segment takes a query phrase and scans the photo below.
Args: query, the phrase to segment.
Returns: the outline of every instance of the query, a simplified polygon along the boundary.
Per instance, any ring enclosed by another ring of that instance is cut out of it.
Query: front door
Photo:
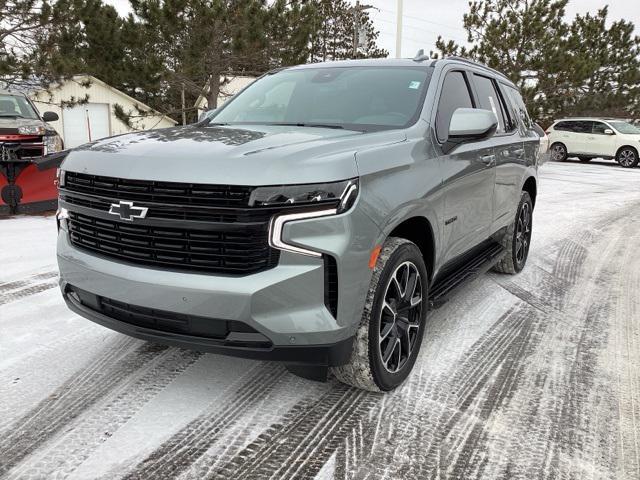
[[[605,134],[605,130],[614,130],[603,122],[593,121],[592,134],[588,136],[588,153],[591,153],[595,155],[608,156],[613,156],[616,152],[616,139],[615,135],[609,134]]]
[[[445,201],[442,231],[443,231],[444,262],[452,260],[474,247],[489,237],[493,214],[493,196],[495,180],[495,153],[492,142],[488,140],[479,142],[460,145],[448,154],[441,157],[442,175],[444,183]],[[471,95],[469,73],[457,70],[451,70],[446,73],[440,92],[435,122],[435,132],[439,143],[446,141],[453,112],[459,108],[469,108],[476,107]]]

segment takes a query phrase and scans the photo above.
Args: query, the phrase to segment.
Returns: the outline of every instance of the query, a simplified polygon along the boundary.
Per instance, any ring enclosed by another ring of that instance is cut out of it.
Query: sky
[[[422,47],[426,53],[435,49],[435,42],[438,36],[464,43],[467,35],[462,27],[462,17],[468,10],[468,0],[404,0],[402,57],[412,57]],[[578,13],[595,12],[607,4],[609,5],[609,19],[617,19],[624,18],[633,22],[636,26],[636,32],[640,35],[640,0],[570,0],[567,9],[567,18],[572,18]],[[395,41],[397,0],[361,0],[361,4],[375,6],[369,12],[380,34],[378,41],[379,45],[387,50],[391,56],[395,56]],[[114,5],[120,14],[124,16],[130,11],[128,0],[103,0],[107,3]]]

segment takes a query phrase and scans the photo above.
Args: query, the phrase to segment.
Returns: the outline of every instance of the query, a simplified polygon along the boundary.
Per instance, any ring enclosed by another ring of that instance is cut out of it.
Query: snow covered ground
[[[333,381],[323,384],[296,378],[279,365],[199,353],[149,344],[115,333],[68,312],[56,287],[54,218],[22,217],[0,221],[0,478],[250,479],[283,478],[351,479],[500,478],[576,478],[639,479],[640,471],[640,169],[625,170],[610,162],[570,163],[544,165],[534,220],[534,237],[528,267],[518,276],[486,274],[431,315],[421,354],[411,377],[399,390],[385,396],[351,389]]]

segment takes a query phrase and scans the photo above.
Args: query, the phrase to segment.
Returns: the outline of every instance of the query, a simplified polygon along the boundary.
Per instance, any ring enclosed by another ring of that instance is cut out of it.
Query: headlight
[[[29,126],[22,126],[18,128],[18,133],[22,135],[44,135],[47,133],[47,129],[43,126],[31,125]]]
[[[269,244],[274,248],[310,256],[321,257],[321,253],[286,243],[282,238],[282,233],[284,226],[287,222],[335,215],[349,210],[357,199],[359,187],[357,178],[345,181],[321,184],[272,187],[261,187],[254,190],[250,199],[251,206],[296,205],[306,206],[317,205],[317,209],[279,215],[273,217],[270,223],[269,234]]]
[[[55,134],[44,135],[43,139],[45,147],[44,155],[60,151],[63,149],[63,145],[62,140],[60,136],[54,133]]]
[[[343,181],[318,184],[289,185],[258,187],[252,193],[249,200],[249,206],[255,207],[280,206],[335,206],[338,214],[348,210],[353,204],[357,196],[358,186],[357,178]]]

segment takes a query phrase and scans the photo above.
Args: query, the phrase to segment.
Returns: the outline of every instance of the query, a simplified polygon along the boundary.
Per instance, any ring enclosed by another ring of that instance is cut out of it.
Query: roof
[[[554,123],[562,121],[618,121],[623,119],[608,117],[569,117],[567,118],[561,118],[554,121]]]
[[[368,59],[346,60],[332,61],[307,64],[284,68],[285,69],[294,70],[312,68],[349,67],[371,67],[377,66],[394,67],[409,67],[419,65],[430,67],[443,63],[455,63],[467,66],[471,66],[482,69],[493,75],[499,76],[504,81],[515,86],[511,80],[504,74],[494,69],[476,61],[463,57],[451,56],[440,59],[432,59],[420,53],[414,58],[388,58]]]

